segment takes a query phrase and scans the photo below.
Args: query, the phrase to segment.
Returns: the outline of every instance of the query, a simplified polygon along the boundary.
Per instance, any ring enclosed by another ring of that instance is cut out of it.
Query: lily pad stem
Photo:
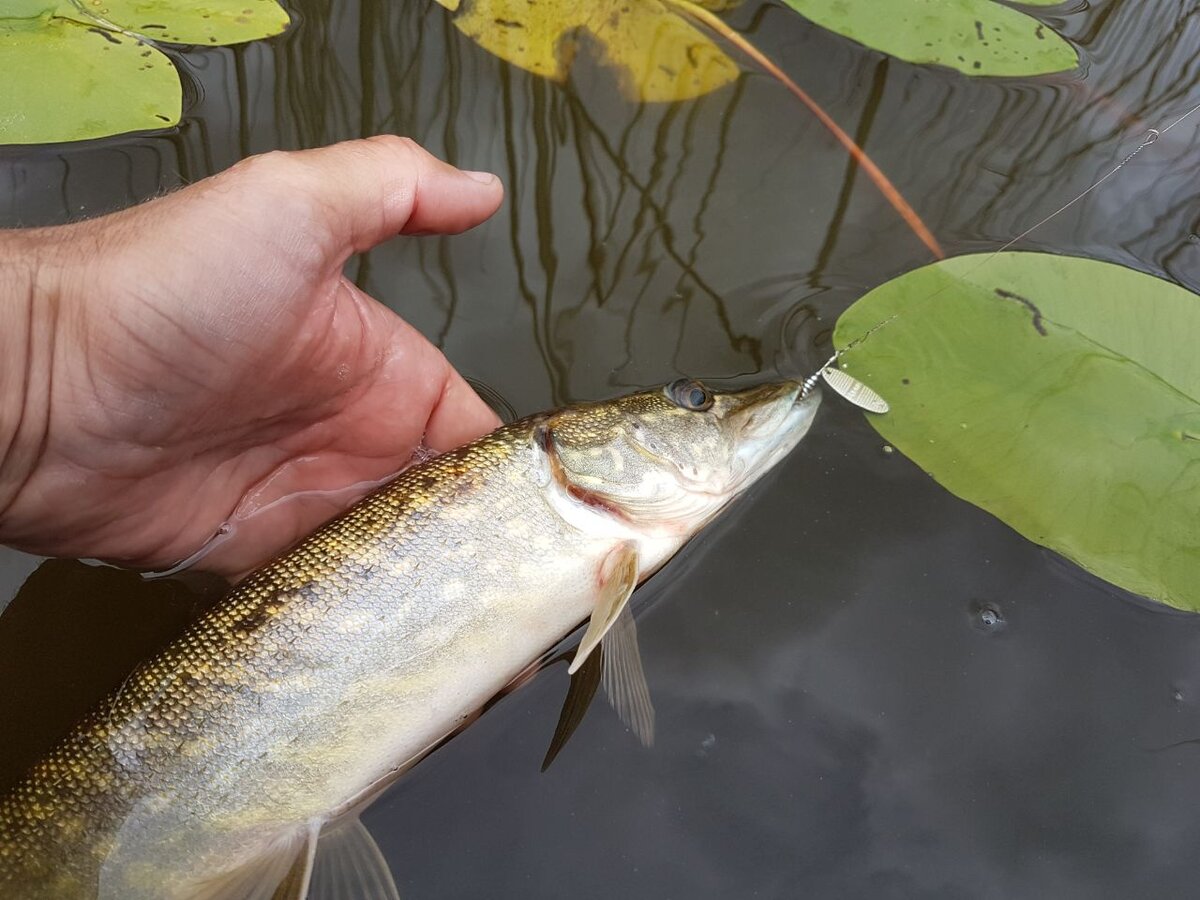
[[[672,7],[701,24],[734,46],[784,86],[805,105],[851,155],[935,258],[943,259],[945,255],[934,235],[892,182],[848,133],[837,124],[822,107],[764,54],[745,38],[708,10],[689,0],[662,0],[666,5]]]

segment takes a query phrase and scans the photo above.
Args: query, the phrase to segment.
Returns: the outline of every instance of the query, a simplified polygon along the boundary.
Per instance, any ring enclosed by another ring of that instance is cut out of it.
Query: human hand
[[[497,210],[504,190],[495,176],[459,172],[403,138],[379,137],[316,150],[258,156],[178,192],[111,216],[61,228],[1,234],[0,303],[0,378],[0,541],[43,555],[95,557],[153,569],[169,566],[199,550],[240,507],[259,510],[239,523],[236,538],[217,547],[198,565],[227,574],[241,573],[276,554],[336,512],[328,496],[275,503],[297,492],[331,491],[379,479],[403,466],[422,442],[432,450],[447,450],[494,428],[499,421],[434,347],[398,316],[360,291],[341,273],[347,258],[398,234],[456,233],[476,225]],[[345,507],[354,497],[341,493],[334,502]],[[29,285],[13,274],[30,268]]]

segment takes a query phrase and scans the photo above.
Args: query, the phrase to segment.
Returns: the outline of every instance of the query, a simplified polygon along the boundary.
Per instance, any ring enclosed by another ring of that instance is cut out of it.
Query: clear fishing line
[[[869,412],[880,414],[890,411],[887,401],[871,388],[837,367],[839,358],[899,317],[898,313],[872,327],[841,350],[836,352],[821,366],[802,382],[800,397],[806,397],[820,380],[849,402]],[[378,486],[394,477],[395,473],[375,482],[357,484],[341,491],[306,491],[280,498],[244,513],[240,507],[194,554],[164,570],[141,573],[145,579],[153,579],[169,577],[188,569],[222,545],[236,536],[237,524],[283,502],[306,496],[330,497],[346,493],[356,494]],[[972,274],[988,264],[997,256],[1028,237],[1106,183],[1139,154],[1199,110],[1200,102],[1162,129],[1151,128],[1141,142],[1109,171],[1069,201],[995,250],[959,278]],[[417,449],[408,465],[422,461],[429,452],[422,446]],[[87,13],[102,25],[124,32],[124,30]],[[931,299],[950,289],[948,285],[922,299]],[[506,402],[498,413],[514,415]],[[73,4],[83,10],[80,0],[72,0]],[[145,40],[142,36],[126,32],[129,36]]]
[[[855,405],[873,413],[886,413],[889,408],[886,400],[873,390],[835,366],[842,356],[903,314],[897,313],[873,326],[841,350],[836,352],[820,368],[802,382],[801,397],[807,396],[819,380],[823,380],[837,393]],[[960,281],[992,262],[997,256],[1028,237],[1097,189],[1114,176],[1140,153],[1178,125],[1200,110],[1199,103],[1161,129],[1151,128],[1141,142],[1109,171],[1069,201],[995,250],[959,276]],[[949,284],[922,298],[922,302],[935,298],[951,288]]]

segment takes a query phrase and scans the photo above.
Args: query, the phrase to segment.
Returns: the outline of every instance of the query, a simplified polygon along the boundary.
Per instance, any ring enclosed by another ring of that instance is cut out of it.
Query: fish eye
[[[685,378],[680,378],[668,385],[666,389],[667,396],[673,403],[681,408],[693,411],[705,411],[712,407],[714,400],[713,394],[705,385],[698,381]]]

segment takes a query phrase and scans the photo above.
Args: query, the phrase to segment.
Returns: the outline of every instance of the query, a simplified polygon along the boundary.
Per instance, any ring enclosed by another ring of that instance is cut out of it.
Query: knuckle
[[[280,150],[273,150],[263,153],[248,157],[240,161],[233,166],[233,171],[250,171],[267,170],[284,167],[291,164],[291,153]]]
[[[397,135],[379,135],[367,139],[368,143],[383,151],[399,155],[404,155],[414,159],[428,156],[427,152],[411,137]]]
[[[257,208],[268,208],[282,220],[301,221],[309,217],[312,211],[314,189],[319,185],[319,179],[315,179],[311,164],[303,158],[303,151],[299,152],[275,150],[249,157],[237,163],[216,179],[216,184],[240,203]]]
[[[281,181],[290,181],[300,176],[305,167],[294,152],[275,150],[243,159],[229,169],[228,174],[232,177],[245,180],[251,183],[277,183]]]

